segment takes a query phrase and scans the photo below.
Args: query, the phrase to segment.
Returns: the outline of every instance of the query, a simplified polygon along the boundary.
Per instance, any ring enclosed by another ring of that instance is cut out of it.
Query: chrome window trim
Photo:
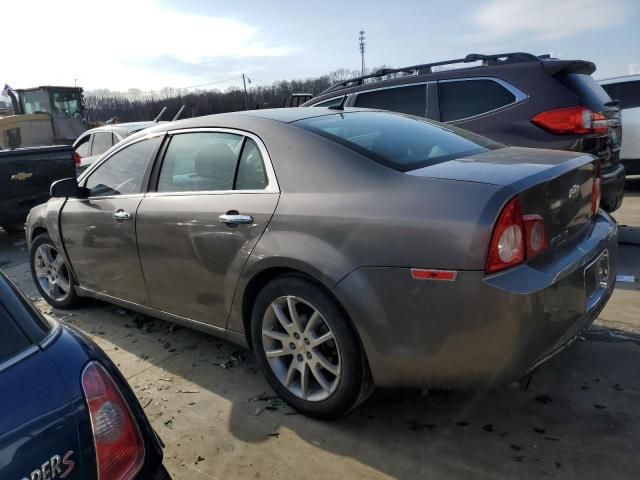
[[[52,328],[45,338],[39,343],[39,347],[43,350],[47,348],[57,337],[61,333],[62,329],[61,325],[55,320],[45,317],[48,322],[52,324]]]
[[[206,127],[197,127],[195,128],[190,128],[171,130],[167,131],[167,135],[172,135],[188,133],[225,133],[239,135],[252,139],[257,145],[263,160],[267,177],[267,185],[262,189],[236,190],[193,191],[157,192],[146,192],[145,197],[153,197],[176,196],[195,195],[230,194],[244,194],[249,193],[254,194],[279,193],[280,189],[270,156],[263,141],[255,134],[242,130],[230,128]]]
[[[512,107],[529,98],[529,95],[508,82],[497,77],[485,76],[480,77],[464,77],[452,79],[438,80],[438,83],[447,83],[465,81],[487,80],[494,81],[506,89],[515,96],[515,100],[510,103],[491,110],[487,111],[471,116],[445,122],[443,123],[453,124],[477,118]]]
[[[356,103],[358,95],[376,91],[392,89],[411,87],[419,85],[425,85],[425,92],[426,90],[426,85],[431,82],[427,81],[420,81],[418,82],[408,83],[381,87],[354,92],[356,95]]]
[[[316,107],[325,108],[323,104],[333,101],[337,99],[344,98],[346,95],[347,97],[352,94],[341,94],[343,95],[338,95],[334,97],[332,97],[328,99],[323,100],[315,104],[310,105],[310,107]]]

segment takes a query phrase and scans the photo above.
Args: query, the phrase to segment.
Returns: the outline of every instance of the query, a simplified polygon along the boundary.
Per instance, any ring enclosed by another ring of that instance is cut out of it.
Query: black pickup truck
[[[29,211],[33,206],[46,202],[49,198],[49,191],[51,183],[59,179],[75,176],[75,166],[73,158],[73,150],[71,146],[48,146],[42,147],[21,148],[8,150],[0,150],[0,225],[7,231],[22,229],[24,222]]]

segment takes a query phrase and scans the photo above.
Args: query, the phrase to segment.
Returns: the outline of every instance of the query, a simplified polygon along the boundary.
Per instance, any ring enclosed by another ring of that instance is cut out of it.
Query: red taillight
[[[535,115],[531,120],[532,123],[543,129],[555,134],[582,134],[607,133],[609,126],[609,122],[603,114],[592,111],[588,108],[581,106],[546,111]]]
[[[94,438],[98,472],[98,479],[103,480],[131,480],[138,474],[144,462],[144,448],[142,439],[136,423],[123,397],[112,379],[105,369],[98,363],[92,362],[85,369],[82,375],[82,384],[90,415]]]
[[[81,161],[82,157],[76,152],[74,152],[73,155],[73,159],[76,167],[80,167],[81,165]]]
[[[494,229],[486,269],[486,273],[493,273],[519,264],[528,259],[532,259],[544,252],[548,247],[549,243],[545,223],[540,215],[529,215],[523,216],[519,197],[515,196],[503,209]]]
[[[505,206],[499,218],[494,230],[486,268],[487,273],[492,273],[518,264],[524,261],[525,257],[524,234],[524,226],[519,198],[515,197]]]

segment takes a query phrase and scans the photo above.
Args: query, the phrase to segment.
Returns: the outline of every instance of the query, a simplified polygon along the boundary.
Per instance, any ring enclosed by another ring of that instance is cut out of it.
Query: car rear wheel
[[[75,294],[73,276],[57,248],[47,234],[42,234],[37,236],[31,244],[30,253],[30,264],[32,276],[37,288],[45,300],[54,307],[63,309],[72,308],[79,304],[79,297]]]
[[[335,301],[314,284],[297,275],[286,275],[273,280],[259,293],[253,308],[251,328],[252,344],[259,364],[272,388],[290,405],[305,414],[319,418],[334,418],[351,410],[371,392],[367,365],[358,338],[345,315]]]

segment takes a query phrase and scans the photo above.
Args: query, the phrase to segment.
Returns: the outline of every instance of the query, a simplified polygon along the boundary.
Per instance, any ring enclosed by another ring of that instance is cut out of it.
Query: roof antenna
[[[167,108],[168,107],[164,106],[158,115],[154,118],[153,122],[158,122],[160,119],[164,114]]]
[[[344,105],[346,101],[347,96],[345,95],[344,95],[340,103],[336,105],[332,105],[326,108],[336,110],[344,110]]]
[[[172,119],[172,121],[176,121],[181,115],[183,111],[184,110],[186,105],[183,104],[180,108],[176,114]]]

